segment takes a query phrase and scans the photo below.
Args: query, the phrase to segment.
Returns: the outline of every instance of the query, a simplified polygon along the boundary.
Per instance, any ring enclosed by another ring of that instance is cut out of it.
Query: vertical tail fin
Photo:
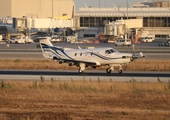
[[[54,51],[50,48],[53,47],[52,43],[47,39],[41,39],[40,42],[40,46],[44,57],[49,59],[53,59],[53,58],[55,55]]]
[[[49,46],[53,46],[51,42],[47,39],[41,39],[40,42],[40,47],[41,45],[41,44],[45,44]]]

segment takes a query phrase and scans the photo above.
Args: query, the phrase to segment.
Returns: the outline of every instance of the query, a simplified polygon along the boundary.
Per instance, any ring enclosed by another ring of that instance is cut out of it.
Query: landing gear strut
[[[79,70],[78,71],[79,73],[83,73],[85,69],[86,65],[84,63],[80,63],[79,66]]]
[[[118,71],[119,74],[122,74],[123,71],[122,66],[120,63],[120,67]]]

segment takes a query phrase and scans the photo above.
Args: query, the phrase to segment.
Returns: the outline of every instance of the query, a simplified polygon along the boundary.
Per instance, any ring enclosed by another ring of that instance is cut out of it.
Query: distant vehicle
[[[167,36],[166,41],[167,42],[158,43],[158,46],[170,46],[170,36]]]
[[[144,42],[149,42],[150,43],[155,41],[155,38],[153,37],[146,37],[142,39],[141,42],[146,43]]]
[[[170,36],[167,36],[166,39],[169,40],[170,40]]]
[[[20,44],[21,44],[25,43],[25,39],[22,39],[21,36],[11,36],[10,41],[9,39],[9,43]]]
[[[129,39],[117,39],[115,42],[115,46],[130,46],[131,44],[131,40]]]
[[[63,41],[62,38],[55,36],[51,36],[53,37],[49,39],[51,43],[52,42],[55,43],[59,43]]]
[[[34,35],[30,38],[32,38],[34,42],[39,42],[39,40],[44,39],[49,39],[50,41],[51,37],[50,36],[46,36],[44,37],[36,35]]]
[[[65,42],[70,42],[71,43],[76,41],[78,39],[74,36],[65,36]]]
[[[25,43],[30,43],[28,44],[33,43],[34,43],[33,39],[32,39],[27,36],[22,38],[23,39],[25,39]]]
[[[115,41],[113,40],[108,40],[108,43],[115,43]]]

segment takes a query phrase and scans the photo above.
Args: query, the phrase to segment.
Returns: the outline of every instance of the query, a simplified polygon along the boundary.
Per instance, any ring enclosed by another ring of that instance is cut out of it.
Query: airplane
[[[146,57],[141,51],[140,54],[141,55],[138,55],[130,53],[122,53],[113,48],[109,47],[99,48],[93,48],[87,49],[89,48],[84,48],[78,47],[77,49],[71,48],[65,48],[57,46],[53,46],[51,42],[47,39],[41,39],[40,42],[40,46],[44,57],[50,59],[54,60],[59,62],[59,64],[66,63],[70,66],[77,65],[75,66],[79,67],[78,71],[79,73],[83,73],[85,71],[86,67],[90,66],[94,68],[94,69],[101,66],[108,66],[106,70],[106,73],[111,73],[114,69],[115,66],[119,66],[118,74],[119,72],[120,74],[123,72],[122,65],[125,64],[129,63],[135,60],[136,59]]]

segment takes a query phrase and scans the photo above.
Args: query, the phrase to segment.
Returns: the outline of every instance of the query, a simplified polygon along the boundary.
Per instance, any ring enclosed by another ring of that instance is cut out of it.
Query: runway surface
[[[131,80],[142,81],[157,82],[159,78],[161,81],[168,82],[169,79],[170,81],[170,72],[158,72],[140,71],[125,71],[121,74],[117,73],[117,71],[113,71],[113,73],[109,74],[104,71],[96,71],[88,70],[84,72],[86,73],[80,74],[76,71],[70,71],[62,70],[64,71],[52,70],[0,70],[0,78],[6,80],[40,80],[40,76],[42,75],[45,79],[46,80],[50,80],[53,78],[57,80],[91,80],[95,81],[99,80],[108,81],[112,80],[115,81],[129,81]]]
[[[40,70],[36,71],[32,71],[22,70],[23,71],[15,70],[1,70],[0,73],[0,79],[23,80],[40,80],[41,73],[46,80],[50,80],[53,76],[57,80],[87,80],[100,80],[98,79],[105,80],[124,81],[128,81],[134,79],[140,81],[150,81],[157,82],[160,77],[162,81],[166,81],[170,80],[170,72],[148,72],[142,71],[138,72],[130,71],[124,71],[124,73],[122,74],[118,74],[115,70],[113,73],[109,74],[105,73],[105,71],[87,71],[86,70],[84,74],[78,74],[77,71],[53,71],[43,70],[45,71]],[[4,59],[6,60],[11,59],[15,60],[16,59],[32,59],[36,60],[38,59],[45,60],[39,47],[38,49],[37,46],[40,43],[34,43],[32,44],[10,44],[10,47],[7,47],[7,45],[0,45],[0,59]],[[139,44],[135,44],[135,51],[137,55],[139,52],[143,52],[147,57],[143,59],[145,60],[170,60],[170,47],[160,47],[159,48],[158,43],[141,43]],[[77,48],[78,48],[79,45],[81,48],[88,47],[112,47],[116,49],[121,52],[126,52],[133,53],[132,49],[132,45],[131,47],[124,47],[118,46],[120,47],[115,47],[114,44],[103,43],[97,44],[81,44],[61,43],[55,43],[54,46]]]
[[[10,44],[10,47],[7,47],[7,45],[0,45],[0,59],[44,59],[42,55],[41,49],[36,46],[40,44],[37,41],[37,43],[29,44]],[[135,53],[138,54],[140,53],[138,52],[142,52],[147,56],[146,60],[170,60],[170,47],[160,47],[159,48],[158,43],[138,43],[140,44],[135,44]],[[79,45],[81,48],[94,47],[110,47],[114,48],[119,51],[122,52],[134,53],[133,52],[132,46],[130,47],[124,46],[126,47],[119,46],[117,47],[116,48],[114,44],[103,43],[97,44],[80,44],[62,43],[54,43],[54,46],[67,47],[74,48],[78,48]]]

